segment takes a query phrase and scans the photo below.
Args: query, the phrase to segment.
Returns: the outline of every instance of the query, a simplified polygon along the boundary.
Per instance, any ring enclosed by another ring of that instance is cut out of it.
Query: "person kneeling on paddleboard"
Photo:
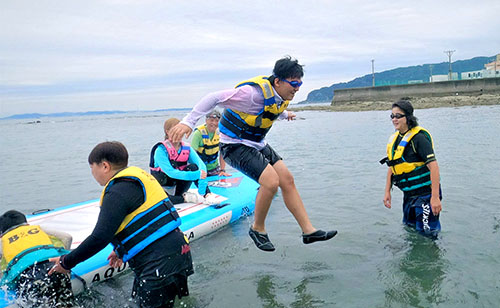
[[[216,196],[211,193],[208,187],[206,166],[195,151],[191,151],[190,145],[183,142],[172,142],[169,137],[169,130],[181,121],[175,118],[170,118],[164,122],[164,130],[165,136],[164,141],[158,143],[153,146],[150,157],[150,172],[167,191],[173,188],[173,192],[168,194],[172,204],[177,204],[186,202],[197,203],[216,204],[215,200]],[[193,182],[198,188],[198,193],[187,192]]]
[[[100,185],[105,186],[101,195],[101,207],[98,219],[92,234],[70,253],[59,257],[50,259],[55,265],[49,273],[66,273],[77,264],[88,259],[111,243],[114,249],[108,258],[112,267],[120,267],[123,262],[128,262],[135,275],[132,297],[137,298],[140,307],[173,307],[175,298],[189,295],[187,278],[194,272],[188,239],[179,228],[182,220],[163,189],[154,177],[138,167],[128,166],[128,153],[124,145],[117,141],[98,144],[90,153],[88,160],[93,176]]]
[[[63,232],[45,229],[37,225],[29,225],[25,215],[15,210],[9,210],[0,217],[1,247],[0,254],[2,255],[1,266],[2,279],[0,283],[15,291],[18,302],[22,307],[71,307],[75,304],[69,275],[65,274],[47,275],[52,265],[48,259],[68,253],[72,240],[71,235]]]

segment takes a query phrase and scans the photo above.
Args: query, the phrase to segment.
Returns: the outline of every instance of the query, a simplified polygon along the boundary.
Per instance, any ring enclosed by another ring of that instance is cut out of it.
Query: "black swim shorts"
[[[220,151],[226,163],[258,182],[262,173],[268,164],[273,165],[277,162],[282,159],[272,148],[268,143],[262,150],[258,150],[252,147],[247,146],[243,144],[224,144],[220,143]]]

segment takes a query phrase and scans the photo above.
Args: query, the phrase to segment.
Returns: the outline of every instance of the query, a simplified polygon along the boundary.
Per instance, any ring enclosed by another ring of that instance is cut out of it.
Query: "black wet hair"
[[[408,128],[411,129],[417,126],[418,126],[418,118],[413,115],[413,113],[414,109],[411,103],[408,99],[402,99],[392,104],[392,108],[397,107],[401,109],[404,113],[406,116]]]
[[[0,233],[3,233],[2,234],[12,227],[23,224],[28,222],[27,221],[26,216],[22,213],[18,211],[14,210],[10,210],[6,212],[1,216],[0,217]]]
[[[128,163],[128,153],[126,147],[121,143],[117,141],[107,141],[96,145],[89,155],[88,160],[89,164],[99,164],[105,161],[111,164],[113,168],[119,169],[127,167]]]
[[[276,61],[273,71],[273,76],[274,76],[280,79],[293,78],[302,78],[304,74],[303,65],[300,65],[296,59],[292,59],[290,56],[286,56]]]

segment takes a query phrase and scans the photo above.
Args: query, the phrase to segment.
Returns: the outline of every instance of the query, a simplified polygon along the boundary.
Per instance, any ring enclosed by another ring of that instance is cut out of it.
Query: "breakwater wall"
[[[393,101],[405,97],[438,97],[460,95],[474,96],[484,94],[500,94],[500,78],[486,78],[484,79],[458,80],[428,83],[399,85],[368,87],[344,89],[335,90],[332,105],[337,105],[348,102],[357,101]]]

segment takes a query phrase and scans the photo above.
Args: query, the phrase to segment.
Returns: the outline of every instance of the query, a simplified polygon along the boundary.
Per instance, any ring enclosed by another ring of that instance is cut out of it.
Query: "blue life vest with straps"
[[[115,175],[107,184],[103,190],[101,197],[101,205],[104,196],[111,186],[119,179],[129,179],[134,180],[140,183],[143,189],[145,199],[143,204],[126,216],[116,232],[112,242],[114,249],[118,256],[125,262],[129,260],[146,247],[158,239],[164,236],[181,225],[181,220],[175,208],[169,200],[167,195],[159,183],[154,177],[138,167],[128,167]]]
[[[276,103],[274,91],[268,76],[258,76],[242,82],[236,85],[236,88],[246,85],[256,85],[260,87],[264,98],[264,105],[260,112],[254,115],[231,109],[225,109],[219,124],[219,128],[220,132],[232,138],[239,139],[243,139],[258,142],[262,141],[270,129],[274,122],[279,116],[289,106],[289,101],[284,101],[280,104]]]

